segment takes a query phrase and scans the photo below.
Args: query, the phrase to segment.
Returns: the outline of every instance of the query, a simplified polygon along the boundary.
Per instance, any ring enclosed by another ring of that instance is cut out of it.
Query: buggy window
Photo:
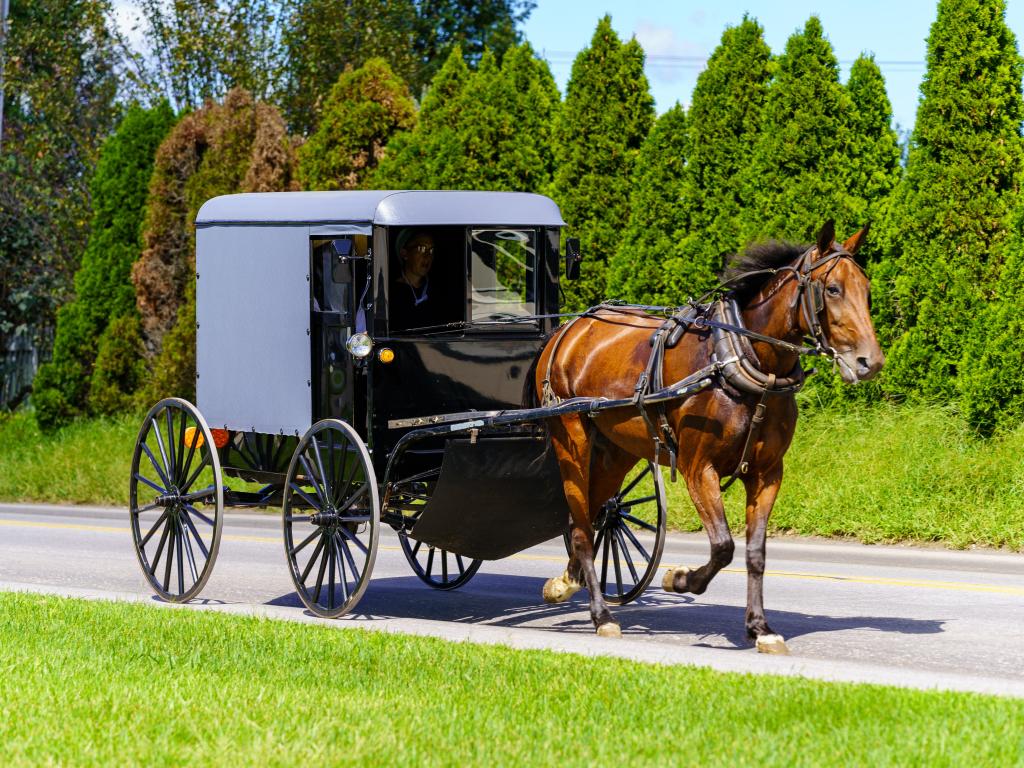
[[[520,318],[527,322],[536,314],[535,283],[536,246],[536,231],[531,229],[489,229],[471,229],[470,237],[471,321],[502,320]]]

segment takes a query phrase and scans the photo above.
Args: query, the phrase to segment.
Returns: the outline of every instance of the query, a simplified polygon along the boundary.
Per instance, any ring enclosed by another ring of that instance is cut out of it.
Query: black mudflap
[[[475,559],[493,560],[503,558],[563,534],[568,528],[569,514],[556,458],[545,440],[526,437],[481,438],[476,444],[464,439],[447,442],[440,475],[433,493],[410,535],[432,546]]]

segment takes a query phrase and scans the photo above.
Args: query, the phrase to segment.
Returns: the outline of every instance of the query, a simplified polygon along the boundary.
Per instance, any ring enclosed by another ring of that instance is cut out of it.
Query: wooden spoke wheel
[[[660,470],[649,462],[645,462],[644,467],[629,474],[620,492],[605,502],[595,521],[594,562],[603,596],[607,602],[616,605],[629,603],[643,593],[656,574],[664,547],[666,530],[666,506],[663,480]],[[571,543],[567,534],[564,541],[571,555]]]
[[[216,559],[222,534],[224,501],[221,469],[213,435],[199,411],[186,400],[167,398],[157,403],[146,415],[135,444],[130,479],[130,521],[136,553],[145,576],[158,595],[171,602],[184,602],[197,595],[209,579]]]
[[[376,479],[366,446],[353,428],[342,421],[330,419],[321,421],[311,427],[297,445],[288,469],[283,497],[284,544],[290,573],[300,599],[316,615],[329,618],[339,617],[352,609],[365,591],[374,565],[380,533],[380,509]]]
[[[411,537],[408,532],[413,528],[429,500],[440,474],[440,457],[435,461],[427,457],[430,467],[388,483],[388,510],[404,518],[404,526],[397,531],[402,550],[415,575],[430,587],[441,590],[454,590],[465,584],[475,575],[482,564],[481,560],[467,558],[426,544]],[[400,463],[408,466],[411,462],[406,460]]]

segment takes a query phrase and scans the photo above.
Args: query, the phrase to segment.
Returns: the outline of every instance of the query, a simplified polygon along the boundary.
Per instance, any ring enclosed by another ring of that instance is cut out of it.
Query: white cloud
[[[646,72],[651,79],[669,83],[682,80],[687,70],[703,69],[702,61],[707,56],[702,46],[692,41],[680,38],[672,27],[641,18],[634,29],[634,36],[644,49],[647,56]]]

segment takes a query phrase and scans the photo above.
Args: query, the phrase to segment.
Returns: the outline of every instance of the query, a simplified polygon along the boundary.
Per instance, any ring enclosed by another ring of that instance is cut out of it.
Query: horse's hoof
[[[596,632],[599,637],[614,638],[621,638],[622,634],[621,629],[619,624],[614,622],[608,622],[599,626]]]
[[[756,642],[757,652],[762,653],[780,655],[789,655],[789,650],[784,640],[783,636],[776,634],[765,634],[757,637]]]
[[[677,568],[669,568],[663,579],[662,585],[664,590],[668,592],[674,592],[678,591],[674,587],[674,582],[677,575],[685,575],[689,573],[690,569],[686,567],[679,567]]]
[[[576,593],[582,588],[582,585],[570,578],[567,569],[562,576],[549,579],[545,582],[542,592],[543,598],[546,603],[552,604],[566,602]]]

